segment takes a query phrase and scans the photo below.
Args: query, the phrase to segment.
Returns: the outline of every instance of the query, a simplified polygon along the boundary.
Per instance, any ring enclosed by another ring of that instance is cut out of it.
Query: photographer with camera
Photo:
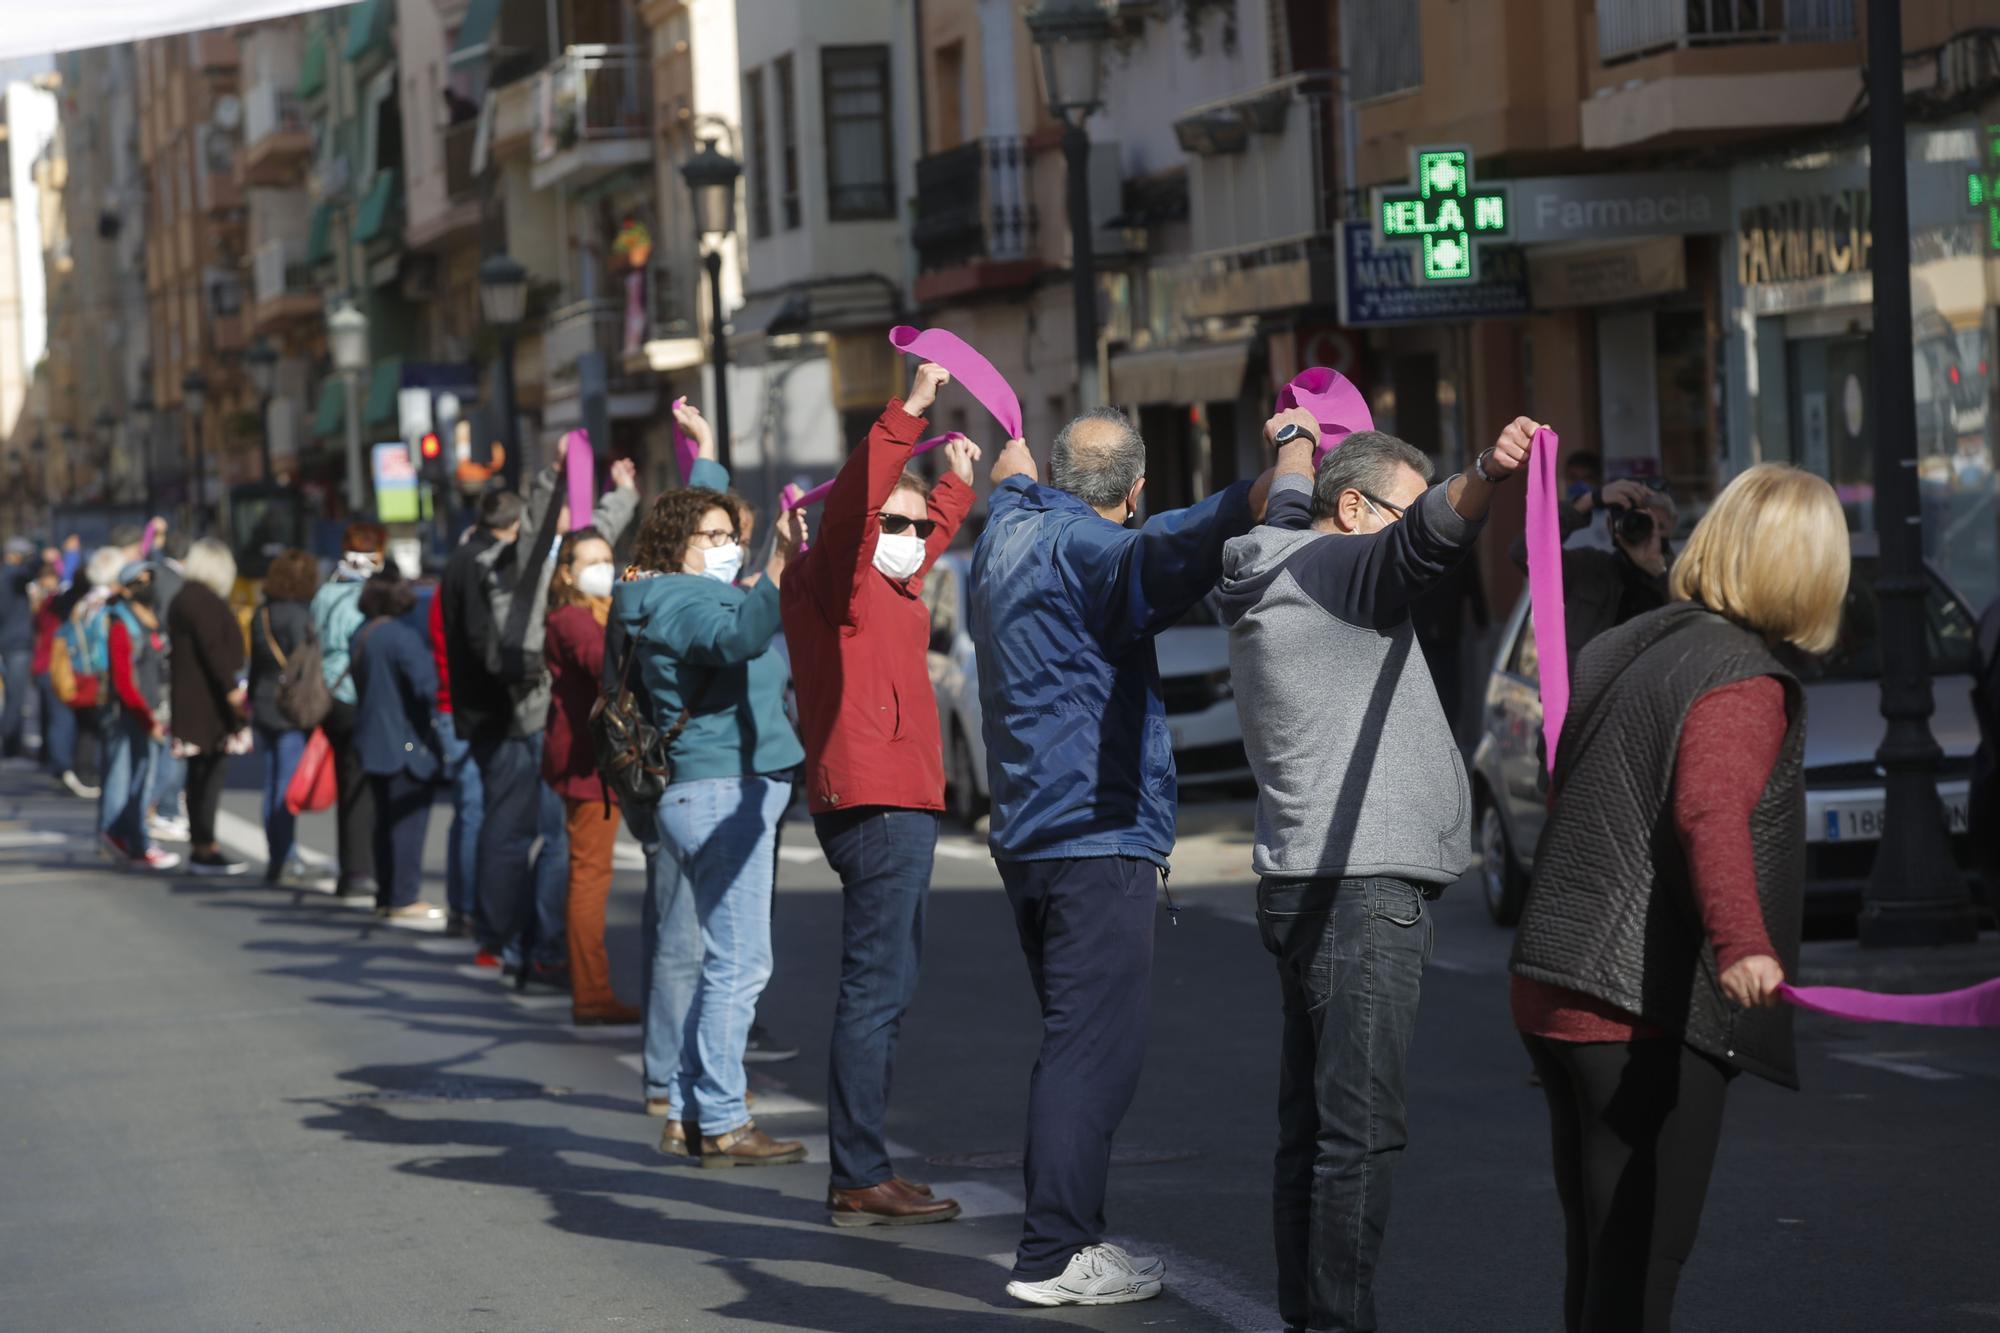
[[[1564,539],[1563,576],[1567,654],[1572,670],[1583,646],[1602,633],[1668,602],[1667,571],[1671,558],[1670,537],[1678,520],[1675,502],[1659,480],[1623,479],[1580,492],[1561,514]],[[1516,565],[1526,572],[1526,540],[1517,539],[1512,552]]]

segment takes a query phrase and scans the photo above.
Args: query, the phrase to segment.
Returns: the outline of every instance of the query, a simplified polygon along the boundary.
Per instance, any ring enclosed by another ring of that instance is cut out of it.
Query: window
[[[768,166],[768,124],[763,95],[763,70],[757,69],[745,73],[742,93],[747,139],[748,198],[752,236],[759,239],[769,237],[772,231]]]
[[[889,56],[887,46],[827,47],[821,52],[822,97],[826,130],[829,214],[834,221],[891,218],[894,212],[889,111]]]
[[[941,152],[959,146],[966,139],[968,89],[964,69],[964,43],[955,41],[939,48],[936,53],[934,86],[936,90],[937,102],[935,151]]]
[[[801,225],[801,196],[799,175],[797,115],[793,58],[789,54],[778,58],[772,63],[778,101],[778,129],[780,140],[781,199],[784,230],[795,230]]]
[[[1362,100],[1417,88],[1422,82],[1419,19],[1421,7],[1406,0],[1348,0],[1342,9],[1343,37],[1349,48],[1343,55],[1352,79],[1354,99]]]

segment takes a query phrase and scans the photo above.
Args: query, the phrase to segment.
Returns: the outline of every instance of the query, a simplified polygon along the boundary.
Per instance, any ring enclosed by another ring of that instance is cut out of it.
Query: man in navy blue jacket
[[[1065,426],[1053,442],[1050,485],[1042,486],[1024,440],[1011,441],[995,463],[988,521],[974,552],[970,620],[976,650],[993,811],[990,844],[1004,881],[1044,1019],[1043,1041],[1031,1084],[1025,1172],[1028,1199],[1010,1294],[1036,1305],[1112,1304],[1157,1296],[1165,1266],[1103,1243],[1103,1208],[1112,1137],[1134,1094],[1146,1040],[1155,901],[1174,844],[1177,783],[1152,639],[1187,613],[1219,581],[1224,545],[1260,517],[1270,479],[1235,484],[1197,505],[1130,527],[1144,483],[1144,441],[1121,412],[1099,407]]]

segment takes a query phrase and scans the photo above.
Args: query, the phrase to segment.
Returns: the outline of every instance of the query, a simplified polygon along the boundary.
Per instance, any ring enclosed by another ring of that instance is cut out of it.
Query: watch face
[[[1281,445],[1289,443],[1301,437],[1311,438],[1310,432],[1295,423],[1289,423],[1282,427],[1275,437],[1276,442]]]

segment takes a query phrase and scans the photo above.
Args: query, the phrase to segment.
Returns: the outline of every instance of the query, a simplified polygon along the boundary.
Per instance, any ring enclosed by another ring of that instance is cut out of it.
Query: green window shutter
[[[449,61],[454,65],[488,57],[497,27],[497,22],[502,0],[471,0],[451,49]]]
[[[372,369],[363,417],[364,424],[372,428],[385,422],[394,423],[398,421],[398,394],[402,384],[402,359],[391,357],[377,361]]]
[[[304,262],[309,266],[328,262],[331,258],[331,203],[323,201],[316,206],[311,216]]]
[[[298,93],[301,98],[312,98],[323,92],[326,86],[327,62],[327,45],[325,31],[315,26],[308,37],[303,57]]]
[[[344,425],[344,386],[338,374],[332,374],[323,381],[313,425],[313,437],[320,439],[340,434]]]
[[[360,61],[379,46],[389,46],[394,15],[394,7],[390,0],[362,0],[359,4],[350,6],[346,12],[347,26],[343,55],[349,61]]]
[[[396,196],[397,174],[394,169],[384,169],[377,172],[358,214],[355,230],[355,241],[365,244],[392,234],[393,230],[389,225],[393,217],[393,206]]]

